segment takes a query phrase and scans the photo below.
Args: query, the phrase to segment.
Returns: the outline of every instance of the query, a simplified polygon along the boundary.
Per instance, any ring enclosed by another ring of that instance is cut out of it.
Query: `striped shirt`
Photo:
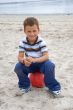
[[[39,36],[34,44],[29,44],[28,39],[27,41],[27,37],[23,37],[25,38],[21,40],[19,44],[19,52],[24,52],[26,56],[30,56],[36,58],[41,57],[43,52],[49,51],[48,50],[46,46],[46,42],[44,41],[45,40],[40,37]]]

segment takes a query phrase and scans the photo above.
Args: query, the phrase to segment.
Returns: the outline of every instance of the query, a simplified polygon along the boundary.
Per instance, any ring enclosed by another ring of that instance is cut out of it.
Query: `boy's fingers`
[[[29,67],[31,65],[29,64],[25,64],[25,66]]]
[[[30,66],[31,62],[27,61],[25,63],[26,66]]]
[[[26,60],[30,63],[32,63],[32,59],[28,59]]]

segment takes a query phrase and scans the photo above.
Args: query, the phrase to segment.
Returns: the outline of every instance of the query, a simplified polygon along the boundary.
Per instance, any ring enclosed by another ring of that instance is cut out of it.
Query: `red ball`
[[[35,87],[41,88],[44,87],[44,75],[43,74],[39,72],[34,72],[36,73],[30,73],[29,77],[31,85]]]

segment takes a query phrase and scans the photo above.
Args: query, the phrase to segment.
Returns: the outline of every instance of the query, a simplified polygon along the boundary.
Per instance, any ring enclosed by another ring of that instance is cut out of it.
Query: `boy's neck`
[[[36,39],[34,40],[36,41],[28,41],[30,40],[26,37],[27,42],[32,45],[33,43],[34,45],[37,41],[38,39],[38,35]]]

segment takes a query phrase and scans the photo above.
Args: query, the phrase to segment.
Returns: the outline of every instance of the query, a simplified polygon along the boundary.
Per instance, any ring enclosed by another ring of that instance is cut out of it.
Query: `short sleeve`
[[[44,52],[48,52],[48,47],[47,49],[46,43],[43,39],[42,42],[40,44],[41,52],[43,53]]]
[[[25,51],[24,44],[23,40],[22,39],[19,43],[19,52],[24,52]]]

